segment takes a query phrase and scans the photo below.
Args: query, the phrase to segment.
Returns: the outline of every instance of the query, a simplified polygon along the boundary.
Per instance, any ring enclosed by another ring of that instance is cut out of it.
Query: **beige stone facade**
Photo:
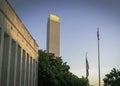
[[[50,53],[54,53],[56,57],[59,57],[60,55],[60,18],[58,16],[51,14],[50,15],[48,20],[47,29],[47,51]]]
[[[0,0],[0,86],[37,86],[37,79],[38,75],[37,71],[38,57],[38,46],[37,44],[24,25],[16,14],[14,10],[13,10],[11,6],[8,2],[7,0]]]

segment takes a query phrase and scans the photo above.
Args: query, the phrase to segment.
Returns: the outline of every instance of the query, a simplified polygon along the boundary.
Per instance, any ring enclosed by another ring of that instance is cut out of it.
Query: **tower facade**
[[[58,16],[51,14],[50,15],[48,19],[47,28],[47,52],[50,53],[54,53],[55,56],[58,57],[60,56],[60,18]]]

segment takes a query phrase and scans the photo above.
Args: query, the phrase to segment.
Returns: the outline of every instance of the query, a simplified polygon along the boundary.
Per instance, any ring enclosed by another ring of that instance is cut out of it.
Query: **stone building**
[[[56,57],[59,57],[60,55],[60,18],[58,16],[51,14],[50,15],[48,19],[47,28],[47,52],[52,53],[54,53]]]
[[[0,0],[0,86],[37,86],[38,76],[38,56],[38,46],[37,44],[24,25],[16,14],[15,12],[7,0]]]

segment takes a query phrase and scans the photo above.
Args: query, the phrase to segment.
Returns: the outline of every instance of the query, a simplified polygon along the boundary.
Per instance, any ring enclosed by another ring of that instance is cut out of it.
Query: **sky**
[[[103,85],[103,79],[105,76],[105,74],[109,73],[113,67],[119,69],[120,69],[120,17],[120,0],[8,0],[17,14],[21,20],[38,44],[40,49],[46,50],[47,21],[49,16],[51,13],[56,15],[60,17],[60,54],[62,57],[63,61],[67,63],[70,67],[70,71],[74,74],[81,78],[82,76],[86,76],[86,68],[85,57],[85,53],[88,52],[88,56],[87,56],[90,69],[89,70],[89,78],[88,76],[91,85],[99,86],[98,85],[98,65],[97,36],[97,29],[99,26],[100,44],[100,51],[101,71],[101,82]]]

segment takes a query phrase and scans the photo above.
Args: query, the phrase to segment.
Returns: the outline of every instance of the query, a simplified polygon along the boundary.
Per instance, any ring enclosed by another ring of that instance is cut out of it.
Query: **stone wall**
[[[0,86],[38,86],[38,46],[37,44],[24,25],[21,21],[19,17],[18,17],[13,9],[10,5],[7,0],[0,0]]]
[[[16,14],[15,12],[6,0],[2,0],[0,3],[0,12],[1,10],[0,15],[0,26],[1,26],[6,29],[6,32],[11,35],[14,40],[18,42],[18,44],[34,58],[38,56],[38,46],[37,44],[26,28],[19,18]]]

